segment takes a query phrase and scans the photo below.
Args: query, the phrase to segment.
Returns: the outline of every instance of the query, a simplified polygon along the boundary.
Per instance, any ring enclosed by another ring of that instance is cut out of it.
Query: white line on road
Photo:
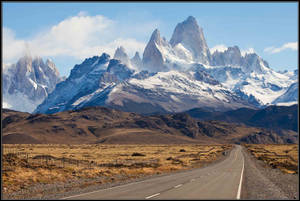
[[[156,196],[160,195],[160,193],[155,193],[157,194],[154,194],[145,198],[145,199],[149,199]]]
[[[150,182],[148,181],[153,179],[145,179],[145,180],[134,182],[129,183],[127,184],[116,186],[111,187],[109,188],[101,189],[90,192],[80,194],[66,197],[60,198],[60,200],[67,199],[75,197],[78,197],[83,195],[92,194],[96,192],[104,191],[113,189],[118,188],[119,188],[131,185],[145,182]],[[165,178],[166,178],[174,176],[174,174],[178,174],[176,173],[168,175],[161,176]],[[155,177],[154,180],[156,179]]]
[[[236,160],[237,156],[237,152],[236,150],[234,160]]]
[[[181,184],[174,186],[174,188],[177,188],[183,185]]]
[[[80,194],[67,197],[59,198],[62,199],[67,199],[75,197],[78,197],[83,195],[92,194],[96,192],[104,191],[113,189],[127,186],[139,183],[147,182],[147,180],[143,180],[143,181],[134,182],[122,185],[110,187],[110,188],[101,189],[90,192]]]
[[[91,191],[93,192],[84,193],[77,195],[70,196],[61,198],[59,199],[67,199],[80,196],[94,193],[102,190],[101,188],[101,190]]]
[[[240,181],[237,194],[237,199],[240,199],[241,192],[242,182],[243,177],[244,165],[244,156],[243,158],[243,168],[242,169]]]

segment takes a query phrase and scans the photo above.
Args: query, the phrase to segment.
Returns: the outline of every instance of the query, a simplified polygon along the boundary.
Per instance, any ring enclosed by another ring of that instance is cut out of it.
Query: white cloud
[[[210,47],[210,51],[212,54],[216,51],[221,52],[227,51],[226,50],[229,48],[225,46],[227,45],[219,44],[221,45],[217,45],[211,48]]]
[[[265,52],[269,52],[267,53],[273,54],[278,53],[284,50],[289,49],[296,51],[298,51],[298,42],[288,42],[290,43],[286,43],[282,45],[283,46],[277,48],[273,46],[265,48],[264,51]]]
[[[15,33],[11,29],[3,27],[3,32],[2,38],[3,36],[3,57],[4,61],[7,61],[4,63],[8,63],[8,61],[12,61],[16,58],[18,58],[23,55],[24,55],[26,48],[26,44],[24,40],[19,40],[15,38]]]
[[[135,27],[125,26],[120,27],[117,21],[112,20],[101,15],[92,16],[88,16],[88,13],[82,11],[78,13],[78,15],[67,18],[46,30],[41,31],[31,38],[27,40],[19,39],[16,38],[13,30],[6,27],[3,28],[3,54],[4,64],[9,62],[13,63],[25,53],[29,47],[32,56],[36,55],[44,57],[67,56],[71,56],[78,59],[89,57],[96,55],[100,55],[105,52],[113,56],[115,50],[118,46],[122,46],[127,50],[128,55],[133,56],[136,51],[142,52],[145,46],[145,42],[136,40],[128,34],[123,33],[131,29],[136,30],[139,25],[137,24],[131,25]],[[149,27],[155,27],[155,23],[148,23]],[[145,27],[145,24],[140,26]]]
[[[255,51],[254,48],[249,48],[245,50],[241,50],[241,55],[244,56],[247,54],[251,54],[256,52]]]

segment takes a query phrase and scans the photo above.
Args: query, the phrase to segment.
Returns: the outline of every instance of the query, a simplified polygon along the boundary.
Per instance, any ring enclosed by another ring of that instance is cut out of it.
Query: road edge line
[[[243,159],[243,168],[242,169],[240,181],[237,194],[237,199],[240,199],[241,193],[242,182],[243,178],[244,166],[244,157],[242,153]]]

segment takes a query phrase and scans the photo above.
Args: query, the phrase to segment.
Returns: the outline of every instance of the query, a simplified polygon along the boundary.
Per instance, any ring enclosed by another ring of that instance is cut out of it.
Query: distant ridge
[[[258,109],[256,110],[248,108],[240,108],[235,110],[231,110],[226,112],[212,112],[208,110],[199,108],[195,108],[191,110],[185,111],[190,115],[195,118],[203,120],[217,120],[229,122],[239,123],[243,123],[249,126],[277,129],[287,129],[292,130],[298,132],[298,104],[290,106],[277,106],[275,105],[269,106],[263,109]]]
[[[298,138],[298,133],[288,130],[272,131],[262,128],[251,127],[240,124],[217,121],[203,121],[195,119],[185,113],[146,116],[128,112],[123,112],[118,110],[98,106],[94,107],[88,107],[77,110],[60,112],[53,114],[32,114],[7,110],[3,110],[2,121],[3,126],[2,143],[35,143],[42,144],[46,143],[63,144],[91,144],[98,143],[121,144],[178,144],[189,143],[212,144],[237,143],[296,143]]]

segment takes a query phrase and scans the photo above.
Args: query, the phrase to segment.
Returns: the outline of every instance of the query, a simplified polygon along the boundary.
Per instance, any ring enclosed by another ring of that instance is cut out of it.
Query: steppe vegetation
[[[83,178],[99,178],[95,181],[100,184],[117,181],[121,179],[126,179],[135,178],[148,175],[157,174],[203,166],[219,158],[231,149],[233,145],[198,145],[194,144],[170,145],[111,145],[87,144],[83,145],[51,144],[3,144],[2,169],[3,193],[10,193],[26,189],[35,184],[46,184],[58,182],[67,182],[71,180]]]
[[[281,170],[282,172],[287,173],[294,174],[298,174],[298,144],[287,145],[261,144],[246,144],[245,146],[248,150],[254,156],[259,160],[260,160],[264,161],[267,165],[273,168],[277,168]]]

